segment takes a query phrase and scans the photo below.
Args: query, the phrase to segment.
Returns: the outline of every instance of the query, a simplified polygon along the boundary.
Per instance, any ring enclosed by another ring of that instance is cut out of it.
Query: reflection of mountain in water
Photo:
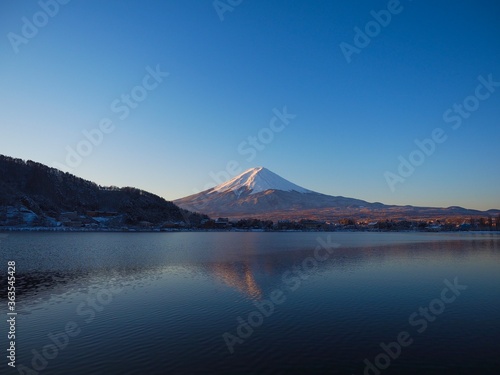
[[[254,256],[248,256],[246,260],[233,262],[222,262],[208,263],[203,265],[189,266],[195,268],[194,272],[198,274],[203,273],[209,277],[214,278],[252,299],[264,298],[272,289],[284,287],[283,276],[285,272],[299,269],[311,277],[329,270],[340,273],[353,272],[367,264],[374,264],[388,262],[410,262],[417,259],[425,259],[430,262],[437,259],[454,259],[474,256],[476,251],[484,250],[486,248],[493,252],[500,251],[499,242],[492,239],[480,239],[471,241],[447,241],[388,245],[373,247],[340,248],[335,250],[327,260],[317,262],[317,267],[310,269],[305,269],[302,264],[304,260],[314,255],[313,250],[308,250],[268,254],[258,254]]]
[[[45,301],[73,292],[87,293],[91,290],[116,287],[122,288],[131,287],[145,287],[168,275],[176,274],[185,277],[200,277],[217,280],[251,299],[263,299],[272,289],[284,287],[282,277],[285,272],[300,266],[305,259],[314,255],[313,249],[264,253],[246,249],[245,254],[230,261],[219,261],[209,260],[188,262],[184,259],[177,262],[165,260],[163,264],[156,258],[157,264],[140,260],[145,258],[138,253],[137,258],[128,259],[129,266],[116,264],[112,258],[102,258],[103,263],[99,269],[44,271],[27,271],[16,273],[16,290],[19,305],[25,307],[34,306]],[[415,259],[424,259],[430,262],[437,259],[478,257],[479,252],[483,258],[500,251],[499,241],[491,238],[479,238],[472,240],[466,240],[459,238],[455,241],[440,241],[432,242],[344,248],[335,249],[326,261],[318,262],[316,267],[308,272],[310,278],[327,270],[342,273],[355,271],[366,264],[374,264],[386,262],[410,262]],[[5,305],[6,293],[4,289],[0,294],[0,304]]]
[[[252,272],[251,268],[248,264],[220,263],[215,263],[211,268],[211,272],[214,277],[222,281],[229,286],[255,299],[260,299],[262,296],[262,292],[255,279],[254,273]]]

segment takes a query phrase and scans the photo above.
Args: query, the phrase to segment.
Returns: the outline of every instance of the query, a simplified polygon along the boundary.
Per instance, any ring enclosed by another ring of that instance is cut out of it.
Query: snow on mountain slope
[[[241,174],[226,182],[215,187],[210,193],[220,193],[228,191],[238,191],[242,189],[251,191],[250,195],[255,194],[269,190],[294,191],[301,193],[313,193],[313,191],[303,188],[290,182],[267,169],[263,167],[257,167],[249,169]]]

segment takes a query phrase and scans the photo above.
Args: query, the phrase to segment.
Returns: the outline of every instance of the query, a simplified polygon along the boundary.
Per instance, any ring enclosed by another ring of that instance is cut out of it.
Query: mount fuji
[[[276,190],[290,192],[294,191],[300,193],[313,193],[313,191],[306,189],[294,184],[263,167],[256,167],[248,170],[230,180],[215,187],[210,193],[223,193],[229,191],[235,192],[238,195],[242,193],[247,192],[252,195],[270,190]]]
[[[277,220],[298,220],[303,219],[326,220],[335,220],[346,218],[373,220],[388,219],[423,219],[488,214],[497,214],[499,210],[492,210],[485,212],[457,207],[441,208],[387,205],[378,202],[372,203],[357,199],[340,196],[331,196],[312,191],[295,184],[262,167],[249,169],[237,176],[213,188],[174,201],[175,204],[185,209],[206,214],[214,218],[221,217],[227,217],[232,219],[249,218],[255,218]]]

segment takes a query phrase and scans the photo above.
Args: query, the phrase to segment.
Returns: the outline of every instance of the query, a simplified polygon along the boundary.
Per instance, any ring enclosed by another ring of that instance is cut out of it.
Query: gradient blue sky
[[[372,18],[369,11],[386,9],[389,1],[243,1],[220,20],[211,0],[131,1],[71,0],[15,53],[7,33],[22,35],[23,16],[30,20],[42,9],[37,1],[4,0],[0,5],[0,128],[0,153],[52,165],[65,162],[67,145],[74,148],[83,139],[82,130],[97,128],[102,118],[110,118],[116,127],[72,173],[103,185],[136,186],[171,200],[199,191],[212,180],[209,173],[224,170],[228,161],[236,161],[242,170],[255,166],[264,166],[295,183],[319,192],[393,204],[445,206],[456,205],[479,209],[500,208],[500,87],[455,130],[443,120],[443,112],[474,93],[480,74],[500,82],[500,6],[498,1],[401,1],[402,10],[373,40],[347,63],[338,45],[343,42],[353,44],[356,26],[363,29]],[[428,138],[436,127],[444,128],[448,138],[392,193],[383,174],[387,171],[397,172],[399,154],[407,158],[416,147],[413,140]],[[109,105],[141,83],[148,66],[158,66],[171,74],[121,121]],[[298,116],[250,161],[238,152],[238,145],[270,124],[274,108],[283,109]]]

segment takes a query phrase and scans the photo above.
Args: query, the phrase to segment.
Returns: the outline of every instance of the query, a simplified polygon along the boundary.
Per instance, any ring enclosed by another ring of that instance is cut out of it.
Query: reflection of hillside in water
[[[87,295],[101,291],[113,291],[120,290],[129,286],[145,286],[152,283],[154,279],[158,279],[158,274],[155,275],[149,271],[133,269],[127,270],[96,270],[95,272],[83,271],[77,271],[65,272],[63,271],[51,272],[46,271],[42,272],[33,271],[29,272],[16,273],[16,307],[19,314],[29,314],[32,310],[45,303],[56,304],[66,302],[67,296],[83,295]],[[3,291],[0,294],[0,307],[6,306],[7,296]]]

